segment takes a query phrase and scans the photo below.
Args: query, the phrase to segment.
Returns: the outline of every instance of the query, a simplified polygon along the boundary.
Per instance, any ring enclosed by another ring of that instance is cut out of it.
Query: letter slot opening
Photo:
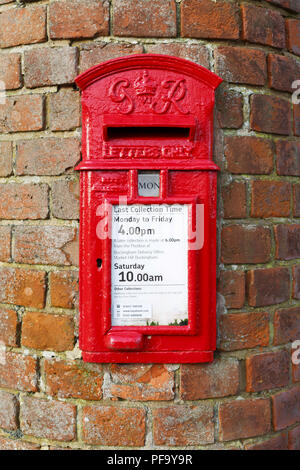
[[[133,140],[167,140],[178,141],[187,140],[191,140],[192,134],[193,129],[189,127],[163,127],[153,126],[155,127],[147,126],[132,126],[128,127],[106,127],[106,141]]]

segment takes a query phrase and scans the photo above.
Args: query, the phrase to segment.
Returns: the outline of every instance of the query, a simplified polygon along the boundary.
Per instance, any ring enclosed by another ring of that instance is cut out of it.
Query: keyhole
[[[102,259],[99,258],[96,260],[98,269],[101,269],[102,265]]]

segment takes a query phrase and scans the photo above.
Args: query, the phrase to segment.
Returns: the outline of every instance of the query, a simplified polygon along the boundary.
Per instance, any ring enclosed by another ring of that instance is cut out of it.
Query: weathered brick
[[[109,32],[109,4],[107,0],[87,0],[83,2],[80,0],[71,0],[63,1],[59,0],[54,2],[49,5],[49,23],[50,39],[64,39],[91,38],[97,35],[107,36]]]
[[[113,32],[115,36],[155,37],[176,37],[176,5],[174,0],[166,0],[162,3],[161,0],[115,0],[113,4]]]
[[[44,99],[42,95],[20,95],[16,96],[11,96],[7,97],[4,103],[0,105],[0,132],[2,133],[21,132],[42,130],[44,126]]]
[[[255,307],[271,305],[284,302],[288,300],[290,296],[290,276],[288,268],[279,267],[277,268],[273,268],[250,270],[247,274],[248,297],[249,305]]]
[[[260,132],[272,133],[273,134],[289,135],[292,131],[291,112],[291,107],[289,102],[283,99],[276,97],[267,95],[253,94],[250,99],[251,106],[250,119],[250,125],[251,129]]]
[[[290,431],[289,432],[288,434],[289,450],[300,450],[300,426],[297,426],[297,427]]]
[[[242,271],[222,271],[220,275],[220,279],[218,285],[218,291],[224,296],[227,309],[234,308],[240,308],[244,306],[245,300],[245,273]]]
[[[10,176],[12,172],[12,143],[10,142],[0,142],[0,177],[3,177]]]
[[[292,376],[293,382],[300,382],[300,349],[299,338],[296,342],[292,344],[291,355],[292,353]]]
[[[239,264],[264,263],[270,260],[271,252],[271,236],[270,231],[268,228],[257,226],[230,225],[223,227],[222,234],[222,261],[227,264]]]
[[[226,81],[236,83],[243,83],[255,85],[264,85],[267,77],[267,66],[265,53],[259,50],[245,48],[243,47],[218,47],[215,52],[215,70],[218,75]]]
[[[269,2],[277,6],[291,10],[299,13],[300,11],[300,6],[298,0],[266,0]]]
[[[55,131],[70,130],[80,126],[80,96],[78,92],[72,89],[67,88],[63,88],[56,93],[50,94],[50,113],[49,117],[50,123],[49,125],[51,130]]]
[[[102,384],[103,380],[102,373],[102,366],[97,364],[85,364],[81,362],[67,362],[60,360],[46,360],[44,366],[45,373],[46,393],[59,398],[76,398],[86,400],[100,400],[102,397]]]
[[[278,48],[285,48],[285,23],[284,19],[280,13],[276,11],[254,5],[245,4],[240,8],[242,9],[243,29],[243,39],[255,43],[271,46]]]
[[[176,42],[172,43],[145,44],[147,54],[148,53],[161,54],[166,54],[190,60],[204,67],[209,68],[210,63],[209,60],[209,52],[206,46],[200,46],[197,44],[187,44]]]
[[[239,11],[237,6],[232,3],[221,1],[215,2],[212,0],[184,0],[181,4],[181,34],[183,37],[204,38],[238,39],[240,34],[239,21]]]
[[[252,437],[267,434],[271,429],[271,412],[269,399],[247,399],[245,400],[238,400],[221,404],[219,410],[220,436],[220,441],[228,441],[236,439]]]
[[[22,331],[22,345],[29,348],[34,349],[57,351],[61,351],[72,350],[74,346],[74,324],[73,319],[67,316],[58,315],[34,312],[28,312],[23,316]]]
[[[145,410],[141,408],[128,408],[105,406],[87,406],[83,408],[83,439],[85,443],[108,446],[121,446],[136,447],[143,446],[145,441]]]
[[[19,220],[32,219],[45,219],[48,215],[48,186],[45,184],[16,184],[0,184],[0,219],[15,219]]]
[[[247,200],[246,187],[246,183],[234,181],[229,184],[222,187],[223,208],[224,212],[224,218],[230,219],[241,218],[246,217],[247,213],[246,198]]]
[[[17,440],[8,439],[1,437],[0,438],[0,450],[5,450],[5,451],[9,450],[18,451],[35,450],[39,450],[40,446],[36,444]]]
[[[195,400],[219,397],[223,397],[237,394],[239,390],[239,362],[235,359],[231,359],[227,360],[216,360],[211,364],[187,364],[181,366],[181,377],[180,388],[181,398],[184,400]]]
[[[258,443],[254,444],[247,444],[245,447],[246,450],[262,451],[264,450],[268,451],[273,450],[288,450],[288,441],[287,434],[280,434],[280,435],[265,441]]]
[[[7,54],[1,54],[0,59],[0,81],[4,82],[6,90],[17,89],[21,87],[21,55],[14,53]],[[1,14],[0,16],[0,23],[1,21]]]
[[[23,398],[21,406],[21,414],[20,419],[22,432],[26,434],[41,438],[50,439],[61,441],[71,441],[75,439],[76,435],[76,406],[68,403],[64,403],[56,401],[49,401],[29,396]]]
[[[123,42],[124,43],[109,43],[102,41],[96,43],[90,44],[84,44],[81,46],[80,57],[80,71],[82,72],[88,69],[93,66],[110,59],[132,54],[138,54],[143,53],[143,49],[142,45]]]
[[[0,366],[0,385],[1,387],[23,391],[33,392],[37,391],[37,361],[32,357],[10,352],[6,352],[5,356],[1,357]]]
[[[300,20],[294,19],[287,19],[286,21],[287,37],[287,42],[288,48],[293,54],[300,55]]]
[[[277,164],[277,171],[278,175],[291,176],[300,176],[300,142],[294,141],[284,141],[280,140],[276,142]]]
[[[260,138],[243,136],[227,136],[225,139],[225,154],[227,162],[227,170],[232,173],[237,174],[270,174],[273,168],[273,146],[270,140]]]
[[[225,128],[239,129],[243,124],[243,94],[234,90],[229,90],[223,87],[218,87],[216,95],[216,117],[220,127]]]
[[[269,80],[269,86],[276,90],[282,91],[293,92],[292,84],[296,78],[300,76],[300,64],[295,60],[289,57],[281,56],[274,54],[269,54],[268,58]]]
[[[254,392],[288,386],[289,380],[290,355],[287,351],[281,350],[281,351],[255,355],[246,358],[246,378],[247,382],[246,387],[246,392]]]
[[[300,420],[300,386],[298,386],[286,391],[284,391],[272,397],[273,405],[273,423],[275,431],[283,429],[296,423]]]
[[[70,180],[62,180],[53,182],[52,187],[52,212],[53,216],[62,219],[79,219],[79,182]]]
[[[296,136],[300,136],[300,104],[295,104],[293,107],[293,111],[294,129],[294,133]],[[299,99],[300,95],[296,98]]]
[[[269,317],[268,313],[262,313],[257,312],[253,313],[239,313],[222,315],[220,319],[219,334],[220,335],[219,348],[224,351],[230,351],[246,349],[262,346],[267,346],[269,343]]]
[[[17,347],[17,330],[18,322],[17,313],[13,310],[9,310],[0,308],[0,341],[4,343],[5,345],[13,347]]]
[[[144,401],[153,400],[157,401],[162,400],[172,400],[174,397],[174,372],[168,370],[167,366],[159,364],[151,365],[145,365],[113,364],[110,369],[111,381],[109,392],[111,396],[123,399]]]
[[[73,83],[77,72],[77,51],[75,47],[58,47],[54,48],[35,48],[24,52],[24,67],[25,85],[29,88],[51,85],[57,85],[69,83]]]
[[[191,406],[183,405],[178,405],[170,407],[156,408],[153,411],[153,433],[155,445],[183,446],[192,445],[197,445],[214,443],[213,406],[208,404],[206,405]]]
[[[300,336],[300,307],[293,307],[295,308],[284,309],[280,309],[275,313],[274,322],[274,345],[285,344],[294,341],[299,340]]]
[[[252,202],[251,207],[251,217],[261,218],[274,217],[288,217],[290,214],[291,186],[289,182],[259,180],[261,181],[253,181],[251,187]]]
[[[300,300],[300,265],[297,265],[293,267],[293,298]]]
[[[293,187],[293,197],[294,201],[293,208],[293,213],[294,217],[300,217],[300,184],[295,184]]]
[[[4,262],[8,262],[10,259],[11,253],[10,255],[11,245],[11,227],[9,226],[0,226],[0,261]]]
[[[0,427],[10,431],[16,430],[18,427],[18,401],[15,395],[0,390]]]
[[[300,225],[286,225],[283,224],[275,226],[276,252],[276,258],[282,260],[288,260],[298,258],[300,258]]]
[[[37,308],[43,308],[45,303],[45,272],[40,271],[15,268],[0,268],[0,302]]]
[[[54,307],[71,309],[78,305],[78,272],[70,271],[55,271],[50,273],[50,291],[51,305]]]
[[[39,43],[44,41],[47,39],[46,28],[46,7],[38,4],[38,6],[22,8],[11,8],[0,13],[0,48],[4,48],[26,44]]]
[[[19,175],[59,175],[65,173],[67,169],[72,169],[80,159],[80,143],[78,139],[70,137],[72,138],[47,138],[21,141],[17,144],[16,167],[16,173]]]

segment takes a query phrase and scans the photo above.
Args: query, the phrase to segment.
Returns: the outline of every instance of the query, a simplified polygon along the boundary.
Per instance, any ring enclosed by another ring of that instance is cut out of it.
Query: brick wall
[[[0,449],[110,448],[185,448],[300,449],[300,367],[291,362],[292,342],[300,339],[300,139],[300,105],[292,105],[292,82],[300,79],[300,0],[92,0],[20,1],[0,0],[0,77],[8,90],[5,102],[0,105]],[[80,157],[80,96],[73,82],[76,74],[100,62],[117,56],[143,52],[165,53],[190,59],[216,72],[225,80],[217,94],[215,136],[215,160],[220,166],[219,190],[218,349],[214,363],[207,365],[119,365],[83,364],[78,346],[78,174],[73,170]]]

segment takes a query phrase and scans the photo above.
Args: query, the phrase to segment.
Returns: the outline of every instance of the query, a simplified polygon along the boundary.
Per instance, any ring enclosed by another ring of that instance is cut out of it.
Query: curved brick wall
[[[4,449],[108,448],[186,448],[300,449],[300,366],[291,365],[292,342],[300,339],[300,143],[300,105],[292,106],[291,83],[300,79],[300,0],[236,1],[216,0],[111,0],[16,2],[0,0],[0,77],[8,91],[0,106],[0,446]],[[215,137],[215,159],[222,169],[219,181],[219,244],[218,351],[212,365],[107,365],[83,364],[77,344],[78,316],[77,306],[78,286],[78,175],[72,170],[80,158],[80,99],[73,82],[77,73],[105,60],[122,55],[141,52],[165,53],[190,59],[216,72],[225,79],[217,94]]]

